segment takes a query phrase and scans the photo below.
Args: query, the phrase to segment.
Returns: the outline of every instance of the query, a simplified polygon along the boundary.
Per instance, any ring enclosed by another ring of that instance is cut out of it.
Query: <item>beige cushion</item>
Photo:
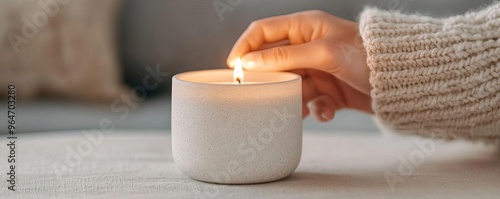
[[[116,98],[125,88],[120,82],[115,43],[115,32],[117,12],[120,6],[120,0],[88,0],[84,1],[74,0],[26,0],[22,1],[0,1],[0,96],[6,95],[7,85],[11,83],[16,84],[19,99],[31,99],[42,96],[60,97],[84,100],[110,100]]]

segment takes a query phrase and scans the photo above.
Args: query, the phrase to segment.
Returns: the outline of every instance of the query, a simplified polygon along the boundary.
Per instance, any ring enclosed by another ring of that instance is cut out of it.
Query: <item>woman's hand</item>
[[[372,113],[371,104],[369,77],[369,70],[366,64],[366,57],[360,36],[358,32],[358,23],[341,19],[320,11],[306,11],[287,15],[272,17],[253,22],[241,36],[235,44],[227,59],[227,63],[231,68],[236,58],[241,57],[244,68],[248,70],[263,71],[290,71],[301,75],[303,79],[303,117],[307,116],[311,111],[315,118],[321,121],[327,121],[332,119],[336,111],[346,108],[356,109],[365,112]]]

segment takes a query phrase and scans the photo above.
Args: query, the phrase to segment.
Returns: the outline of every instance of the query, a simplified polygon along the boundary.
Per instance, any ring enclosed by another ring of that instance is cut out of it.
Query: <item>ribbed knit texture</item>
[[[360,32],[367,55],[367,62],[371,71],[370,80],[372,87],[371,95],[373,100],[372,106],[377,116],[387,125],[398,132],[412,134],[417,134],[427,137],[452,139],[456,138],[500,140],[500,4],[498,2],[482,10],[448,18],[439,19],[415,15],[407,15],[370,8],[363,11],[360,18]]]

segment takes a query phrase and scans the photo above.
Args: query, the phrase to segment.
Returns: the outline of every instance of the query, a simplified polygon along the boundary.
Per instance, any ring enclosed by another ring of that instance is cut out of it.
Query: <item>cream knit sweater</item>
[[[370,80],[372,87],[371,95],[373,100],[372,106],[378,118],[384,123],[396,131],[409,134],[417,134],[427,137],[452,139],[456,138],[500,140],[500,4],[498,2],[482,10],[448,18],[439,19],[415,15],[407,15],[368,8],[360,16],[360,32],[367,55],[367,62],[371,71]]]

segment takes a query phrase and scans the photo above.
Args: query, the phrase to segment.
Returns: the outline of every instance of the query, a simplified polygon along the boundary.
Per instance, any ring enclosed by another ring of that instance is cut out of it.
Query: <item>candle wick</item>
[[[241,80],[238,78],[236,78],[236,82],[237,80],[239,84],[241,84]]]

